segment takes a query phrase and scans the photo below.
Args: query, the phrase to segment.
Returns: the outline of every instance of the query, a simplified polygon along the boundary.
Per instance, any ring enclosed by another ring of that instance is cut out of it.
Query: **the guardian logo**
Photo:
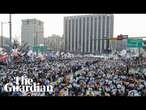
[[[4,85],[4,90],[7,92],[14,92],[12,91],[19,92],[17,91],[24,92],[47,92],[52,93],[53,91],[53,87],[54,86],[50,85],[45,86],[47,85],[41,85],[38,83],[33,82],[33,79],[26,78],[22,76],[23,77],[16,77],[15,80],[15,84],[13,83],[8,83]]]

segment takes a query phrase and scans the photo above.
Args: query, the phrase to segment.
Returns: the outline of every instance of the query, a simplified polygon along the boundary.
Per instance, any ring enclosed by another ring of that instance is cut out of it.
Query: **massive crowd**
[[[145,71],[140,71],[141,69],[138,70],[139,66],[137,66],[135,58],[127,59],[121,59],[121,58],[117,60],[112,59],[96,58],[81,58],[59,59],[55,59],[51,60],[46,57],[42,60],[34,56],[32,57],[26,54],[26,55],[14,57],[9,61],[5,64],[1,65],[0,74],[0,95],[3,96],[146,96],[146,76]],[[32,93],[34,92],[5,92],[3,89],[3,85],[4,85],[9,82],[15,83],[14,78],[14,77],[18,76],[25,76],[33,79],[33,81],[38,83],[41,85],[46,85],[51,84],[53,87],[53,92],[50,93],[46,92]]]

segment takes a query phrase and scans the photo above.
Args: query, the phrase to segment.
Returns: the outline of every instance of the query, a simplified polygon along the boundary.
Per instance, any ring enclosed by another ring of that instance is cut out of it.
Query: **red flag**
[[[6,55],[1,55],[0,57],[0,61],[5,62],[6,62],[6,61],[8,57],[7,53]]]

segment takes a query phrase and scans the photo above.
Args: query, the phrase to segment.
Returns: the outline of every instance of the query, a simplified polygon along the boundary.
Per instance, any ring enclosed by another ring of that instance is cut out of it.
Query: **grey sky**
[[[61,35],[62,37],[63,31],[63,20],[64,16],[68,16],[77,15],[79,14],[12,14],[12,34],[13,37],[17,37],[20,41],[21,31],[21,21],[22,19],[26,19],[35,18],[43,21],[44,23],[44,33],[45,37],[49,36],[53,34]],[[119,34],[126,34],[130,36],[146,36],[146,14],[114,14],[114,36],[115,36]],[[8,23],[3,25],[3,35],[7,37],[9,37],[9,27]],[[0,14],[0,22],[8,22],[9,18],[9,14]]]

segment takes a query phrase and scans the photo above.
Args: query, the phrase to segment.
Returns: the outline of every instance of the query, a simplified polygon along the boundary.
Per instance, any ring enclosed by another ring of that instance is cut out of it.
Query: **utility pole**
[[[10,30],[9,28],[10,40],[10,45],[12,41],[12,25],[11,18],[11,14],[9,14],[9,26]]]
[[[1,22],[1,47],[3,47],[3,22]]]

